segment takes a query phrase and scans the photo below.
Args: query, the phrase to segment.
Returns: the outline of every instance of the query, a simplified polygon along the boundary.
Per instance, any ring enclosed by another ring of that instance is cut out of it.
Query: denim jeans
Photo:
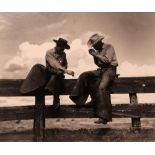
[[[77,82],[74,87],[70,96],[70,99],[75,103],[78,105],[84,105],[89,95],[90,95],[95,104],[95,106],[96,116],[99,117],[106,119],[107,121],[111,121],[112,119],[111,115],[112,111],[111,101],[110,98],[110,94],[108,90],[108,88],[115,78],[116,72],[116,68],[114,67],[110,67],[106,68],[99,69],[92,71],[88,71],[81,74],[78,79]]]

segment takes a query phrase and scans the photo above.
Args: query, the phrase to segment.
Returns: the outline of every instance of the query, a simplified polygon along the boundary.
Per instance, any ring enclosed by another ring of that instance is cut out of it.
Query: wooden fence
[[[15,120],[24,120],[33,119],[34,121],[33,127],[34,133],[34,141],[44,141],[45,133],[45,119],[48,118],[95,118],[94,109],[90,108],[83,107],[79,109],[74,105],[62,105],[59,111],[53,109],[52,106],[45,106],[45,96],[50,95],[49,92],[44,91],[27,95],[25,96],[35,96],[35,101],[34,106],[20,106],[4,107],[0,107],[0,121]],[[155,104],[146,103],[142,103],[138,104],[137,93],[155,93],[155,77],[123,77],[117,79],[110,90],[111,94],[129,94],[130,102],[129,104],[121,104],[113,105],[113,117],[118,118],[122,118],[127,117],[131,119],[132,126],[134,130],[140,130],[141,124],[140,118],[155,118]],[[12,80],[14,79],[2,79],[0,82],[0,97],[16,97],[14,96],[25,97],[18,91],[23,81],[22,79]],[[60,95],[69,95],[77,79],[65,79],[65,90]]]

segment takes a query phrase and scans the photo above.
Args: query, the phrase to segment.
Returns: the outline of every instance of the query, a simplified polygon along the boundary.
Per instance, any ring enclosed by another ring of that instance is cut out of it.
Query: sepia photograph
[[[155,142],[155,43],[155,13],[139,12],[0,12],[0,142]]]

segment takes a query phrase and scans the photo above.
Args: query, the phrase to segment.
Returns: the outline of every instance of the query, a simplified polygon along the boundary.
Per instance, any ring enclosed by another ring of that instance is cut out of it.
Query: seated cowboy
[[[95,34],[90,37],[88,44],[89,48],[90,46],[89,53],[94,59],[94,63],[99,67],[97,70],[84,72],[79,77],[76,84],[73,89],[70,98],[75,104],[79,106],[84,105],[89,95],[91,96],[91,103],[93,103],[96,112],[96,116],[100,118],[94,123],[100,123],[107,124],[108,121],[112,121],[112,109],[109,91],[107,89],[110,83],[114,80],[116,73],[116,71],[118,64],[115,51],[112,45],[108,44],[105,44],[102,40],[105,38],[101,35],[99,34]]]
[[[63,87],[63,80],[65,76],[64,77],[65,72],[66,74],[74,76],[74,72],[70,70],[67,70],[68,65],[65,52],[63,51],[66,49],[70,49],[70,47],[67,43],[67,41],[62,38],[57,39],[59,40],[54,40],[55,44],[56,42],[56,47],[52,49],[47,51],[46,54],[46,67],[49,74],[51,76],[48,82],[45,87],[45,89],[47,89],[54,94],[54,100],[53,104],[56,106],[55,108],[59,107],[60,104],[59,93]]]
[[[66,40],[62,38],[57,39],[59,40],[54,40],[54,41],[56,44],[56,46],[46,52],[45,61],[46,59],[46,67],[42,66],[44,65],[37,64],[33,66],[30,72],[22,85],[20,89],[21,93],[25,93],[24,94],[32,92],[37,90],[41,88],[42,89],[46,89],[54,95],[54,100],[53,102],[54,108],[59,108],[60,104],[59,94],[62,90],[63,88],[63,84],[64,74],[66,74],[74,76],[74,72],[70,70],[67,69],[68,65],[65,52],[64,51],[65,49],[69,50],[70,48],[70,46],[68,44],[67,40]]]

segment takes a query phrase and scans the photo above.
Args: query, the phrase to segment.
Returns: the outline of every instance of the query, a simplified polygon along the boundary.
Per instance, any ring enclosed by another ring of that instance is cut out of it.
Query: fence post
[[[35,112],[34,117],[34,127],[33,125],[34,133],[34,141],[39,142],[44,141],[45,139],[45,130],[44,132],[45,128],[45,96],[41,94],[37,94],[35,97],[35,109],[33,110],[35,110],[34,114]]]
[[[135,117],[137,118],[132,117],[131,119],[132,123],[132,127],[133,131],[140,131],[141,125],[140,117]],[[130,104],[134,106],[134,105],[138,105],[138,101],[137,94],[135,93],[129,93],[130,100]]]
[[[54,108],[58,108],[60,105],[60,101],[58,101],[59,97],[59,95],[53,95],[53,104]]]

